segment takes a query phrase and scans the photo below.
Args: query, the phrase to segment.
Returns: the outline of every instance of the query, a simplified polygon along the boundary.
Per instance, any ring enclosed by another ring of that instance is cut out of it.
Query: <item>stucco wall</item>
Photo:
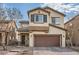
[[[48,13],[41,10],[36,10],[29,13],[29,26],[48,26],[49,18],[49,14]],[[31,22],[31,14],[40,14],[47,15],[47,23],[43,23],[39,24],[37,23]]]
[[[62,15],[56,12],[49,9],[45,9],[50,12],[50,15],[47,13],[41,10],[36,10],[29,13],[29,25],[32,26],[48,26],[49,23],[51,23],[51,17],[60,17],[60,25],[57,25],[57,26],[65,28],[64,27],[64,15]],[[47,23],[39,24],[38,24],[31,22],[31,16],[30,15],[32,14],[42,14],[47,15]],[[40,12],[41,13],[39,13],[39,12]]]
[[[63,30],[59,29],[52,26],[50,26],[49,29],[49,34],[61,34],[62,36],[61,44],[63,48],[64,46],[65,48],[65,44],[66,32]]]
[[[60,17],[60,23],[61,21],[60,25],[57,25],[57,26],[65,28],[64,27],[64,15],[58,13],[49,9],[44,9],[50,12],[50,15],[49,20],[50,18],[49,22],[51,23],[51,17]]]
[[[19,28],[24,28],[29,26],[29,24],[21,23],[23,24],[20,24]]]
[[[49,32],[48,33],[44,32],[39,32],[35,31],[30,33],[29,38],[29,46],[32,47],[34,46],[34,36],[32,35],[37,34],[61,34],[62,36],[61,41],[60,39],[60,43],[61,47],[65,47],[65,31],[57,28],[53,27],[50,26],[49,28]]]
[[[60,17],[61,22],[60,25],[56,25],[63,28],[64,28],[64,15],[58,13],[54,11],[48,9],[49,12],[50,10],[50,14],[42,10],[35,10],[29,13],[29,26],[48,26],[49,28],[49,32],[48,33],[44,32],[38,32],[40,31],[36,32],[38,31],[33,31],[30,33],[29,34],[29,46],[32,47],[34,46],[34,36],[32,35],[37,34],[62,34],[61,46],[64,47],[65,47],[65,31],[54,27],[50,27],[49,24],[50,22],[51,24],[51,17]],[[42,14],[47,15],[47,23],[39,24],[38,24],[31,22],[31,14]]]

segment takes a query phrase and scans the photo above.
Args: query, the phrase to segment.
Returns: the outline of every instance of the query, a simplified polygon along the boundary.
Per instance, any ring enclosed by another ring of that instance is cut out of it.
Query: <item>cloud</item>
[[[57,10],[61,12],[65,11],[68,12],[75,11],[79,11],[79,4],[73,3],[67,3],[69,4],[63,3],[50,3],[52,4],[48,3],[48,5],[46,2],[45,4],[41,4],[41,8],[42,7],[48,6]]]
[[[45,4],[41,4],[41,7],[43,7],[47,6],[59,11],[66,14],[67,15],[66,20],[68,18],[69,20],[69,15],[71,19],[71,16],[75,15],[74,16],[79,13],[79,3],[43,3]]]

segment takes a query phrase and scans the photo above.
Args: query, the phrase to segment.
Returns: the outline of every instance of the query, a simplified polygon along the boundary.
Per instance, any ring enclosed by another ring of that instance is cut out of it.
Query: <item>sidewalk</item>
[[[0,45],[0,55],[32,55],[33,53],[32,48],[28,47],[20,46],[21,47],[15,46],[7,46],[7,51],[3,51],[3,49]]]

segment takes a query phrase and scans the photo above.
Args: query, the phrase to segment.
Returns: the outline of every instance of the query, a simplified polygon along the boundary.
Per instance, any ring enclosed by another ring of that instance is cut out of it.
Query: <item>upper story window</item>
[[[31,21],[37,23],[42,23],[47,22],[47,15],[37,14],[32,14],[31,17]]]
[[[60,23],[60,17],[52,17],[51,21],[52,19],[51,23],[52,21],[52,24],[59,25]]]

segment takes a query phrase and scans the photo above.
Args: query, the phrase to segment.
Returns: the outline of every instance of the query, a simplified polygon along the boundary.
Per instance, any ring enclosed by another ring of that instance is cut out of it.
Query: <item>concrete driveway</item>
[[[33,50],[33,55],[79,55],[79,52],[73,50],[69,48],[65,48],[55,47],[34,47]]]

